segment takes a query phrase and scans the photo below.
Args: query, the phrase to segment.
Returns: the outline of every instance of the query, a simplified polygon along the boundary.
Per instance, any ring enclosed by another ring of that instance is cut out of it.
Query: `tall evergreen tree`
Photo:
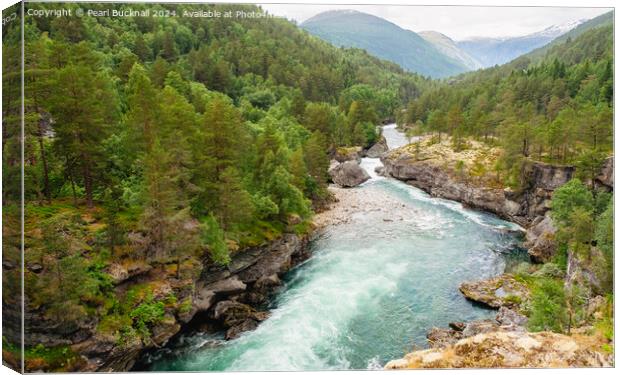
[[[93,207],[93,196],[99,179],[100,167],[103,157],[101,147],[102,141],[109,133],[110,126],[114,120],[116,113],[114,93],[110,85],[110,79],[103,73],[98,73],[86,66],[76,65],[69,65],[58,71],[55,79],[55,94],[50,99],[50,109],[55,121],[56,140],[55,145],[66,159],[65,169],[74,181],[80,178],[83,183],[88,207]]]

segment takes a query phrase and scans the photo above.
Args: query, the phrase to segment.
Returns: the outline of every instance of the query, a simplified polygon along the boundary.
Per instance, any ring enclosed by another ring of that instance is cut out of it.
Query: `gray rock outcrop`
[[[343,187],[353,187],[357,186],[370,179],[370,177],[367,172],[354,161],[347,161],[340,164],[329,170],[329,173],[331,177],[333,182]]]
[[[547,261],[555,255],[557,247],[554,238],[556,231],[556,229],[549,214],[547,214],[543,217],[536,218],[526,233],[526,240],[524,245],[528,250],[531,260],[538,263],[542,263]]]
[[[467,299],[486,305],[491,308],[510,307],[517,307],[529,298],[529,292],[527,287],[509,274],[504,274],[494,278],[462,283],[458,288]]]
[[[365,152],[365,156],[369,158],[378,158],[383,154],[389,150],[385,137],[381,136],[379,140]]]

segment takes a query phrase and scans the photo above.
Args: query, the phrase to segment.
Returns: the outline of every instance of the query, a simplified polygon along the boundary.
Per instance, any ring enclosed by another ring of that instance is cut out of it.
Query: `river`
[[[221,335],[194,333],[177,338],[165,348],[151,354],[147,361],[149,369],[158,371],[267,370],[379,369],[389,360],[401,357],[412,349],[426,347],[426,333],[432,326],[445,327],[450,322],[494,317],[495,312],[468,302],[457,289],[462,281],[489,277],[502,273],[509,262],[520,256],[519,241],[510,229],[516,229],[515,225],[488,214],[462,208],[459,203],[430,197],[422,191],[396,180],[377,176],[373,169],[382,163],[378,159],[363,158],[362,165],[373,178],[357,188],[347,190],[344,194],[354,194],[358,203],[352,207],[347,221],[325,227],[312,244],[312,257],[287,274],[283,288],[273,299],[270,307],[272,315],[255,330],[244,334],[236,340],[224,341]],[[406,144],[406,138],[392,125],[384,126],[384,134],[391,149]]]

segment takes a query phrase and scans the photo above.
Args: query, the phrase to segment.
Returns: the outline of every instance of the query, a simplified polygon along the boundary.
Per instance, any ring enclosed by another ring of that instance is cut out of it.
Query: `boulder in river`
[[[459,289],[467,299],[498,309],[503,306],[510,307],[516,307],[529,298],[529,292],[526,286],[507,273],[503,275],[489,279],[470,282],[465,282],[460,285]]]
[[[372,146],[365,153],[366,157],[371,158],[379,158],[381,155],[389,150],[385,137],[381,136],[381,138]]]
[[[370,179],[370,177],[367,172],[354,161],[347,161],[329,170],[329,173],[331,177],[333,182],[343,187],[353,187],[357,186]]]

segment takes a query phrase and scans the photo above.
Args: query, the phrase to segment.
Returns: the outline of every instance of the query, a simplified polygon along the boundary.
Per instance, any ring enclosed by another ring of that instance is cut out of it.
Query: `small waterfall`
[[[397,129],[397,125],[394,123],[383,126],[383,130],[382,133],[386,140],[389,150],[403,146],[408,143],[406,137]],[[368,158],[366,157],[361,160],[360,166],[370,175],[371,179],[365,183],[365,184],[384,179],[384,177],[378,175],[375,171],[377,167],[382,167],[383,165],[379,158]]]

